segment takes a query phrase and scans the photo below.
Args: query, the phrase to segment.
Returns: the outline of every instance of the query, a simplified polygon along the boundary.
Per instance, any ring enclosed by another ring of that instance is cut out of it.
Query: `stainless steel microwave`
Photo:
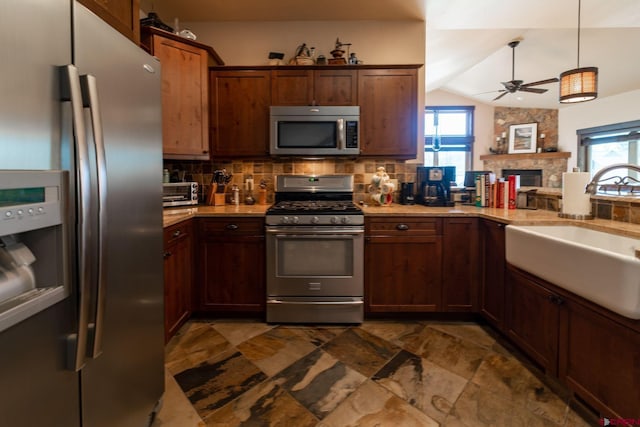
[[[352,156],[360,154],[359,135],[359,126],[360,106],[271,106],[270,111],[270,154],[276,156],[298,156],[305,157],[342,156]]]

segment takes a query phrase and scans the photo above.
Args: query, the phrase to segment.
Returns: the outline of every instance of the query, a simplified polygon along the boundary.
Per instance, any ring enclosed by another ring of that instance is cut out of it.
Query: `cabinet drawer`
[[[187,238],[191,233],[191,221],[186,221],[181,223],[173,225],[164,229],[163,234],[163,239],[165,246],[170,245],[180,240]]]
[[[199,231],[202,236],[221,235],[264,235],[264,219],[244,218],[235,218],[225,217],[227,218],[213,219],[200,219]]]
[[[396,217],[394,218],[371,218],[366,223],[366,233],[370,235],[382,235],[415,236],[442,235],[442,226],[441,219],[437,218]]]

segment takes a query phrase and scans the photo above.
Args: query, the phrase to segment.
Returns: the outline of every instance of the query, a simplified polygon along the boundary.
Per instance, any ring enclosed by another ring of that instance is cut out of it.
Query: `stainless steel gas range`
[[[310,176],[306,175],[281,175],[276,178],[275,204],[266,212],[267,286],[266,322],[321,323],[361,323],[363,319],[363,288],[364,214],[353,202],[353,177],[349,175]]]

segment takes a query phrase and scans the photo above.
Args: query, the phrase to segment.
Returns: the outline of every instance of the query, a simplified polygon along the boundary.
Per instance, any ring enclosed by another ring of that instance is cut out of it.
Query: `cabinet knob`
[[[182,233],[181,230],[175,230],[172,235],[175,239],[175,237],[179,237]]]
[[[226,229],[231,231],[236,230],[240,227],[236,224],[231,223],[233,224],[228,224],[226,225]]]
[[[397,224],[396,227],[397,230],[402,231],[406,231],[410,229],[409,225],[405,224]]]
[[[171,255],[172,257],[172,253],[169,251],[167,251],[163,253],[163,258],[165,259],[170,257]]]
[[[556,305],[563,305],[565,301],[564,300],[564,299],[559,296],[555,295],[549,295],[548,298],[548,300],[552,303]]]

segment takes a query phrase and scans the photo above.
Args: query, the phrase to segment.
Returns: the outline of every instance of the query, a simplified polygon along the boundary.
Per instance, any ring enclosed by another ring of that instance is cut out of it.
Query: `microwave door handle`
[[[81,87],[78,69],[72,65],[60,67],[61,89],[61,102],[70,102],[76,158],[76,187],[78,224],[77,233],[78,245],[77,252],[79,273],[78,278],[78,298],[79,304],[77,316],[77,331],[67,337],[68,350],[67,363],[70,370],[79,371],[85,366],[88,329],[88,320],[90,304],[90,290],[91,274],[89,266],[89,251],[91,246],[90,217],[91,194],[89,152],[84,119]]]
[[[346,143],[345,120],[343,119],[339,119],[336,121],[337,125],[337,148],[341,150],[345,149],[346,147]]]
[[[97,265],[98,277],[97,275],[95,317],[90,325],[89,332],[90,347],[87,355],[95,359],[102,353],[102,340],[105,308],[106,288],[106,251],[107,205],[106,197],[107,189],[106,158],[99,98],[98,94],[97,79],[92,75],[81,75],[80,79],[83,96],[83,107],[89,109],[95,149],[97,177],[98,201],[98,230]]]

